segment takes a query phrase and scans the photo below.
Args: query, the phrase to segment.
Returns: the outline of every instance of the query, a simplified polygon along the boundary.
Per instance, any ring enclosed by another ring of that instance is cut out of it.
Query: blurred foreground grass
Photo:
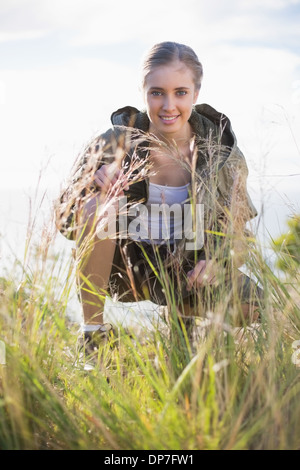
[[[296,345],[300,335],[299,279],[293,270],[293,278],[278,278],[264,260],[258,249],[254,250],[250,265],[265,290],[265,306],[261,324],[234,328],[230,323],[224,303],[219,300],[194,329],[194,341],[191,346],[184,331],[174,317],[169,328],[140,331],[137,337],[130,337],[120,330],[120,337],[115,348],[104,347],[101,351],[95,368],[90,370],[83,367],[76,355],[77,324],[71,322],[67,314],[67,309],[71,288],[74,282],[74,267],[71,255],[68,260],[52,252],[54,238],[46,233],[40,246],[27,246],[23,262],[17,261],[0,281],[0,331],[2,364],[0,368],[0,449],[120,449],[125,450],[150,449],[154,450],[251,449],[300,449],[300,384]]]

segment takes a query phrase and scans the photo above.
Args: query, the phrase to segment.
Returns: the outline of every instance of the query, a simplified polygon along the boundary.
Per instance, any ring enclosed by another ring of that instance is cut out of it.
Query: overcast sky
[[[282,220],[294,212],[300,212],[299,184],[300,178],[300,0],[154,0],[147,2],[135,0],[0,0],[0,146],[1,160],[0,189],[21,189],[36,186],[39,171],[43,168],[43,185],[56,190],[67,175],[79,151],[95,133],[104,131],[110,124],[110,115],[116,109],[126,105],[142,108],[143,102],[139,90],[139,69],[143,55],[154,43],[169,40],[186,43],[195,49],[204,66],[204,80],[198,102],[207,102],[230,117],[239,145],[246,157],[250,171],[248,187],[252,198],[261,214],[265,209],[272,233],[282,226]]]

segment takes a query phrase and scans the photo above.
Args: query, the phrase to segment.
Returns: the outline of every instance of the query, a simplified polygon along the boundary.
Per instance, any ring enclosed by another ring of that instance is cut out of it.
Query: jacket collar
[[[199,104],[194,107],[189,120],[193,130],[197,137],[197,142],[206,139],[210,134],[221,147],[219,154],[219,157],[218,170],[224,165],[232,150],[236,145],[236,139],[232,129],[230,121],[226,115],[215,110],[214,108],[207,104]],[[136,107],[126,106],[115,111],[111,116],[111,121],[113,126],[130,127],[138,129],[144,132],[148,131],[150,122],[147,114],[145,110],[139,111]]]

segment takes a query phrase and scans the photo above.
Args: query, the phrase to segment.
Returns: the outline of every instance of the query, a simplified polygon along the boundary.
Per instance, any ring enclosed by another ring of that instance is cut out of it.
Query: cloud
[[[196,42],[201,44],[203,48],[213,44],[228,42],[234,42],[242,44],[246,42],[261,41],[265,44],[280,43],[287,48],[291,42],[295,48],[299,44],[300,33],[294,10],[288,18],[282,17],[281,12],[288,12],[290,7],[298,6],[300,0],[231,0],[223,3],[218,0],[186,0],[183,7],[182,0],[154,0],[146,6],[138,0],[119,1],[110,2],[104,0],[15,0],[3,0],[0,7],[1,16],[0,23],[2,33],[6,39],[15,39],[20,31],[31,36],[36,30],[38,38],[41,31],[47,31],[60,36],[65,43],[75,48],[112,44],[122,44],[132,41],[149,46],[155,42],[166,40],[175,40],[192,44]]]
[[[0,80],[0,105],[3,106],[4,106],[6,99],[6,85],[4,81],[2,80]]]
[[[298,5],[300,4],[300,0],[240,0],[240,5],[242,8],[253,9],[251,10],[259,8],[262,9],[278,10],[282,10],[287,8],[291,6]]]
[[[142,42],[151,27],[155,30],[159,28],[166,30],[165,18],[167,13],[168,20],[174,21],[177,15],[177,24],[180,19],[178,15],[180,9],[183,20],[187,15],[188,8],[182,9],[182,6],[178,0],[173,0],[171,9],[168,1],[164,2],[153,0],[146,10],[139,0],[134,0],[111,2],[104,0],[45,0],[41,1],[35,0],[4,0],[0,6],[1,17],[0,21],[1,29],[4,33],[15,33],[19,31],[51,30],[68,34],[70,43],[76,46],[80,45],[103,44],[114,43],[138,37]],[[167,30],[171,29],[167,25]]]
[[[129,103],[140,108],[141,100],[138,89],[137,71],[125,65],[111,63],[104,60],[78,59],[63,65],[41,69],[23,70],[9,70],[0,72],[0,98],[2,102],[0,109],[0,127],[1,131],[0,154],[7,156],[2,163],[0,178],[0,186],[29,186],[35,183],[41,166],[51,157],[54,170],[48,180],[48,185],[60,183],[68,173],[77,154],[81,151],[88,140],[98,132],[105,131],[110,125],[110,115],[116,109]],[[9,174],[14,174],[14,178],[7,178]]]
[[[41,38],[47,35],[47,31],[31,30],[33,31],[25,30],[27,31],[5,32],[0,32],[0,43],[11,42],[28,40],[37,39]]]

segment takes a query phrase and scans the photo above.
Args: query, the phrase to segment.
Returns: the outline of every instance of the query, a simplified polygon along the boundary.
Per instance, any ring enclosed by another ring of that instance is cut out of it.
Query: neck
[[[188,122],[184,129],[182,129],[180,133],[171,133],[165,134],[157,131],[157,129],[150,123],[149,129],[149,133],[154,135],[161,141],[167,144],[168,145],[172,146],[176,145],[179,148],[184,148],[191,143],[190,142],[190,141],[193,136],[193,132],[190,124]]]

